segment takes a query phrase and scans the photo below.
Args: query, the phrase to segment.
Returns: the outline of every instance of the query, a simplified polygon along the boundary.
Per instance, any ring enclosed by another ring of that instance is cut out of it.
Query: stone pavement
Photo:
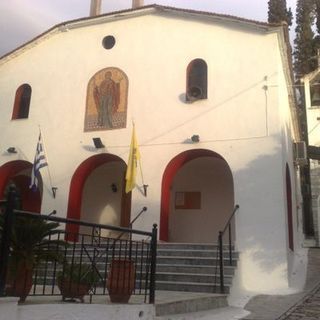
[[[307,295],[301,302],[294,306],[290,309],[277,320],[316,320],[320,319],[320,286],[318,285],[315,290],[314,290]]]
[[[320,248],[310,248],[308,256],[308,265],[306,285],[303,291],[295,294],[287,295],[260,295],[252,298],[245,307],[245,310],[252,312],[243,319],[250,320],[282,320],[286,319],[291,320],[309,320],[320,319]]]

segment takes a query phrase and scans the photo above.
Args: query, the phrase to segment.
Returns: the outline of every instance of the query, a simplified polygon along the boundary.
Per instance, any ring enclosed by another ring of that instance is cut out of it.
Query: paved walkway
[[[281,320],[316,320],[320,319],[320,286],[318,285],[316,289],[307,295],[301,302],[294,306],[285,313],[278,319]]]
[[[320,248],[313,248],[309,249],[307,279],[305,289],[300,293],[289,295],[260,295],[252,298],[245,307],[245,310],[249,310],[251,314],[242,319],[251,320],[281,320],[285,319],[292,320],[296,320],[300,319],[307,320],[320,319]],[[315,318],[308,315],[315,316],[316,312],[317,316]]]

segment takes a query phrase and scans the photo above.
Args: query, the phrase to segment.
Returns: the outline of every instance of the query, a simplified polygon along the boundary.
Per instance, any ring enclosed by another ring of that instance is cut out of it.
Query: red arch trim
[[[287,206],[287,210],[288,230],[288,241],[289,247],[293,252],[294,248],[293,227],[293,222],[292,203],[292,192],[291,183],[290,170],[288,164],[286,164],[286,186]]]
[[[192,150],[184,151],[171,160],[168,164],[164,172],[162,180],[161,196],[160,229],[159,236],[161,241],[168,241],[169,218],[170,198],[170,187],[172,183],[174,177],[180,168],[185,164],[190,161],[200,157],[212,157],[219,158],[224,160],[220,155],[210,150],[202,149],[194,149]]]
[[[22,209],[39,213],[41,208],[41,195],[39,189],[35,192],[31,191],[29,187],[30,182],[30,178],[26,175],[17,175],[22,171],[32,168],[32,164],[26,161],[19,160],[15,160],[6,163],[0,167],[0,199],[4,198],[4,191],[11,178],[19,189],[21,194],[20,195],[21,197]]]
[[[90,173],[96,168],[103,164],[113,161],[124,161],[117,156],[110,154],[105,153],[93,156],[87,159],[80,164],[74,173],[70,184],[69,197],[67,213],[67,218],[71,219],[80,220],[81,215],[82,193],[85,182]],[[75,235],[75,239],[68,238],[68,240],[75,240],[77,235],[79,231],[79,225],[67,225],[66,230],[68,234],[70,233]]]
[[[26,169],[32,168],[32,164],[26,161],[16,160],[14,161],[8,162],[1,166],[0,169],[0,198],[3,198],[4,194],[5,188],[11,178],[20,172]]]

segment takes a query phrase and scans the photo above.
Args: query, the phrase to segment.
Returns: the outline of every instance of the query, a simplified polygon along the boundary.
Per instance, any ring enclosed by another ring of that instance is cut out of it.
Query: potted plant
[[[20,297],[19,302],[24,302],[33,284],[32,276],[35,268],[43,262],[54,261],[63,261],[63,254],[66,242],[62,240],[58,240],[56,236],[60,231],[56,228],[60,227],[58,223],[47,221],[40,218],[24,216],[16,216],[15,220],[12,227],[10,235],[10,252],[6,283],[6,291],[7,295],[16,296]]]
[[[108,273],[107,281],[106,285],[109,293],[110,301],[114,303],[128,303],[132,293],[135,289],[136,271],[134,260],[132,258],[132,239],[130,234],[129,238],[129,248],[128,255],[126,251],[124,255],[125,256],[121,256],[119,251],[119,257],[115,257],[115,251],[117,242],[119,241],[119,245],[121,248],[121,237],[123,234],[122,232],[114,241],[111,247],[112,253],[112,257]]]
[[[135,287],[135,265],[133,260],[129,257],[130,258],[126,258],[112,259],[108,275],[107,283],[107,287],[109,295],[111,302],[116,303],[128,303],[128,302]]]
[[[62,271],[58,272],[57,277],[57,283],[59,288],[62,295],[62,300],[71,299],[71,300],[78,299],[82,302],[84,302],[84,296],[88,294],[89,291],[95,283],[99,280],[99,276],[98,272],[92,265],[88,264],[75,263],[69,264],[70,263],[65,263]]]

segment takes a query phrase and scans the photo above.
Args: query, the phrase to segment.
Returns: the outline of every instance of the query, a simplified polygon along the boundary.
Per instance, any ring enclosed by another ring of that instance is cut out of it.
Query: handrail
[[[222,236],[224,234],[232,219],[236,212],[239,208],[239,205],[235,205],[234,209],[224,228],[222,232]]]
[[[99,227],[115,231],[133,233],[141,235],[150,236],[152,232],[149,232],[141,230],[137,230],[123,227],[119,227],[111,225],[105,224],[98,224],[85,221],[67,218],[63,218],[51,216],[49,217],[46,215],[39,215],[39,214],[28,211],[16,210],[15,208],[14,212],[19,215],[19,214],[23,215],[28,214],[26,215],[32,216],[39,219],[55,221],[56,222],[68,223],[72,224],[85,226],[92,227]]]
[[[143,212],[147,211],[147,207],[143,207],[142,209],[134,219],[129,223],[129,227],[128,228],[132,230],[132,226],[135,221],[140,217]],[[131,243],[132,237],[132,233],[129,233],[129,238],[130,240],[129,245],[130,243],[129,250],[129,257],[131,260],[132,248],[132,241]],[[125,232],[122,232],[118,237],[114,239],[113,246],[112,244],[111,248],[114,249],[116,243],[122,236]]]
[[[147,207],[143,207],[142,209],[134,219],[129,223],[129,227],[127,228],[132,229],[132,226],[135,221],[140,217],[143,212],[147,211]],[[114,243],[114,245],[116,241],[120,239],[125,232],[126,231],[124,231],[120,233],[116,239],[115,237]],[[131,236],[131,233],[130,234]]]
[[[219,231],[218,239],[219,257],[220,277],[220,289],[221,293],[225,293],[224,284],[224,269],[223,248],[223,236],[226,230],[229,229],[229,257],[230,266],[232,266],[232,239],[231,222],[236,212],[239,208],[239,204],[235,205],[234,209],[225,226],[222,231]]]
[[[142,209],[134,219],[130,222],[129,227],[132,227],[133,223],[140,217],[143,212],[147,211],[147,207],[143,207]]]

